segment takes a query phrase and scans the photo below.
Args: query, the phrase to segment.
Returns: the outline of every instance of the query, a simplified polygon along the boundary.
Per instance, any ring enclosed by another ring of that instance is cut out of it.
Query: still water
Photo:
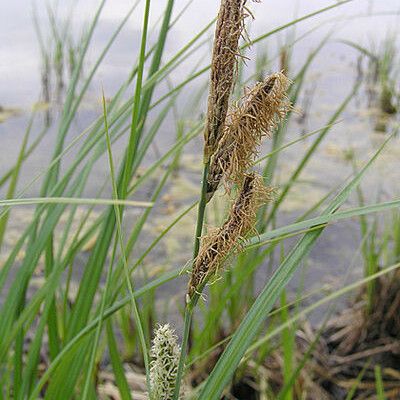
[[[387,38],[393,38],[398,50],[398,29],[400,18],[400,0],[353,0],[339,7],[298,23],[295,29],[283,30],[269,39],[251,47],[245,55],[254,61],[248,61],[248,70],[254,73],[256,59],[264,54],[269,61],[266,72],[279,69],[279,52],[283,45],[297,40],[292,50],[289,74],[295,76],[308,56],[327,34],[331,34],[329,41],[319,53],[308,72],[304,91],[298,105],[299,114],[289,126],[288,139],[293,139],[326,125],[336,108],[350,92],[355,80],[367,72],[368,64],[355,49],[343,42],[347,40],[378,52],[382,49]],[[43,103],[42,69],[43,61],[32,14],[37,14],[38,25],[45,39],[44,46],[51,46],[51,33],[43,1],[20,0],[12,1],[2,0],[0,4],[0,104],[2,115],[0,119],[0,175],[4,174],[15,161],[32,109],[43,107],[43,113],[51,109],[53,113],[53,128],[25,164],[20,183],[22,189],[49,163],[57,125],[57,112],[64,98],[53,96],[51,105]],[[349,175],[353,169],[346,159],[346,152],[351,148],[360,164],[383,141],[398,117],[394,116],[384,123],[388,126],[376,132],[377,111],[368,106],[368,92],[366,84],[360,90],[329,134],[315,156],[305,170],[283,208],[282,221],[289,220],[315,202]],[[102,87],[109,98],[114,94],[127,77],[137,57],[144,1],[140,1],[138,6],[117,39],[98,71],[71,130],[71,136],[79,134],[101,113],[100,98]],[[249,24],[248,33],[251,39],[335,2],[326,0],[265,0],[261,3],[248,1],[248,5],[256,19]],[[330,230],[310,259],[319,267],[313,274],[313,280],[317,281],[324,276],[327,265],[335,265],[337,274],[348,265],[343,260],[350,258],[358,239],[358,227],[347,222]],[[164,60],[168,60],[215,17],[219,2],[212,0],[193,0],[169,33]],[[381,201],[390,199],[400,192],[400,141],[396,137],[365,181],[364,187],[373,203],[378,195]],[[99,18],[85,66],[86,72],[91,67],[109,38],[134,2],[125,0],[111,0],[106,2]],[[71,14],[71,24],[67,33],[75,44],[96,11],[100,1],[59,1],[57,14],[60,24]],[[169,85],[175,86],[181,82],[193,68],[208,65],[210,57],[211,30],[204,45],[171,73]],[[189,146],[185,155],[188,165],[184,190],[194,198],[199,177],[200,154],[201,139]],[[283,156],[276,185],[283,183],[313,139],[309,138],[300,144],[289,149]],[[146,160],[148,164],[175,140],[174,119],[170,116],[162,128],[156,146]],[[93,196],[108,174],[107,162],[98,165],[86,190],[86,195]],[[202,74],[178,100],[178,105],[184,106],[207,81],[207,74]],[[151,25],[157,22],[165,7],[165,0],[151,1]],[[18,209],[10,222],[12,238],[16,238],[24,220]],[[176,0],[174,12],[176,16],[186,7],[188,1]],[[205,107],[204,97],[198,110],[191,110],[192,118],[198,118]],[[36,196],[41,185],[35,184],[26,192],[26,196]],[[43,119],[34,123],[33,137],[39,134]],[[116,158],[123,150],[123,144],[116,146]],[[154,41],[156,32],[151,31],[150,40]],[[186,237],[192,225],[189,220]],[[162,212],[158,219],[163,223]],[[155,97],[162,95],[164,88]],[[151,117],[156,117],[157,108]]]

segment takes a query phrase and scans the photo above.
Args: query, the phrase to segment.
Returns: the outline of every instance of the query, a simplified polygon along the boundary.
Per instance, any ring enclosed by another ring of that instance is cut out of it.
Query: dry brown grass
[[[374,368],[377,364],[381,366],[386,399],[394,400],[400,398],[400,276],[398,272],[391,275],[380,278],[376,281],[376,289],[373,306],[370,312],[366,312],[366,292],[360,292],[358,300],[332,320],[323,336],[324,346],[326,350],[325,363],[322,363],[319,370],[321,382],[325,387],[329,386],[331,393],[339,395],[340,393],[348,391],[353,385],[358,375],[364,370],[363,377],[356,393],[353,399],[376,399],[376,386]]]
[[[303,323],[296,333],[296,347],[294,351],[294,358],[299,364],[311,344],[316,340],[316,346],[305,366],[300,373],[293,386],[295,399],[318,400],[344,400],[350,391],[355,388],[353,400],[372,400],[377,398],[376,391],[375,367],[380,365],[382,373],[382,378],[386,400],[396,400],[400,398],[400,276],[398,272],[389,276],[383,277],[377,280],[376,294],[371,312],[366,312],[366,294],[363,289],[356,300],[350,304],[348,308],[333,317],[323,329],[322,334],[318,334],[318,327],[313,327],[308,323]],[[265,360],[265,375],[267,375],[268,386],[276,393],[283,387],[283,357],[281,349],[277,349]]]

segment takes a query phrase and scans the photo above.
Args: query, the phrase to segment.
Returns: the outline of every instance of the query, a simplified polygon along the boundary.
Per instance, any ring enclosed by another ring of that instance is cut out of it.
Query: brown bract
[[[220,228],[213,228],[202,238],[200,251],[195,261],[189,284],[188,292],[190,299],[195,292],[200,292],[202,287],[211,276],[216,273],[221,264],[231,252],[239,247],[242,239],[246,237],[248,233],[254,229],[257,211],[260,206],[271,199],[273,190],[270,188],[265,187],[261,176],[252,172],[244,176],[243,183],[236,199],[231,208],[228,219]]]
[[[245,0],[222,0],[218,16],[215,34],[211,67],[210,86],[206,124],[204,136],[205,136],[205,146],[204,153],[206,162],[215,151],[224,126],[229,103],[229,99],[233,86],[237,68],[237,57],[239,55],[239,41],[244,26],[243,21],[245,16],[244,9]]]
[[[237,106],[233,107],[228,116],[222,139],[219,141],[218,148],[212,159],[208,177],[207,200],[209,201],[217,189],[222,177],[228,189],[233,183],[240,184],[245,173],[253,163],[263,137],[271,135],[274,129],[290,109],[290,103],[286,95],[289,85],[289,81],[283,73],[277,73],[270,76],[247,91]]]

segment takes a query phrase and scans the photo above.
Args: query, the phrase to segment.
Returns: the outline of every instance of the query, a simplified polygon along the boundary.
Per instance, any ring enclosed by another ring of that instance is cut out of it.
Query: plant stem
[[[178,400],[179,396],[182,377],[186,359],[193,312],[200,296],[200,293],[195,293],[191,299],[187,299],[184,314],[184,326],[181,349],[174,394],[173,399]],[[207,203],[206,199],[207,189],[207,180],[210,163],[208,160],[204,165],[202,183],[202,187],[199,204],[194,242],[193,259],[194,264],[200,249],[200,240],[202,233],[204,221],[205,211]]]
[[[199,203],[197,220],[196,227],[196,231],[194,240],[193,263],[199,252],[200,244],[200,238],[202,234],[203,225],[206,206],[207,202],[206,203],[207,185],[207,179],[210,165],[210,161],[204,164],[201,195]]]

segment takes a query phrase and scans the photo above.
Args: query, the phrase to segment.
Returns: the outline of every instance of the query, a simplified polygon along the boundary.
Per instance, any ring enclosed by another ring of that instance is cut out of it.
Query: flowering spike
[[[222,178],[223,178],[228,187],[233,183],[240,184],[246,171],[252,165],[263,137],[271,135],[275,127],[284,117],[291,107],[286,95],[290,80],[282,73],[276,73],[258,83],[243,96],[239,105],[233,108],[228,115],[223,137],[219,144],[216,152],[213,157],[208,177],[207,200],[209,201],[217,189]]]
[[[168,324],[163,325],[159,325],[155,333],[155,335],[150,353],[152,358],[150,372],[150,386],[151,390],[150,397],[151,400],[172,400],[173,396],[177,374],[180,352],[180,348],[177,342],[177,338],[173,331]]]
[[[217,148],[218,142],[222,135],[228,108],[230,95],[232,91],[235,76],[237,68],[237,56],[240,55],[239,48],[239,40],[244,28],[243,20],[245,16],[244,9],[245,0],[222,0],[217,20],[211,66],[210,89],[208,100],[207,118],[205,132],[205,161],[208,161]]]
[[[195,261],[189,284],[188,292],[190,299],[195,292],[200,292],[204,283],[215,273],[226,258],[232,251],[239,247],[241,239],[245,238],[250,231],[254,229],[256,218],[256,214],[260,206],[271,199],[273,190],[264,186],[263,179],[261,176],[253,172],[245,175],[240,191],[235,201],[232,205],[228,219],[220,228],[216,228],[209,230],[208,234],[203,237],[199,254]]]

